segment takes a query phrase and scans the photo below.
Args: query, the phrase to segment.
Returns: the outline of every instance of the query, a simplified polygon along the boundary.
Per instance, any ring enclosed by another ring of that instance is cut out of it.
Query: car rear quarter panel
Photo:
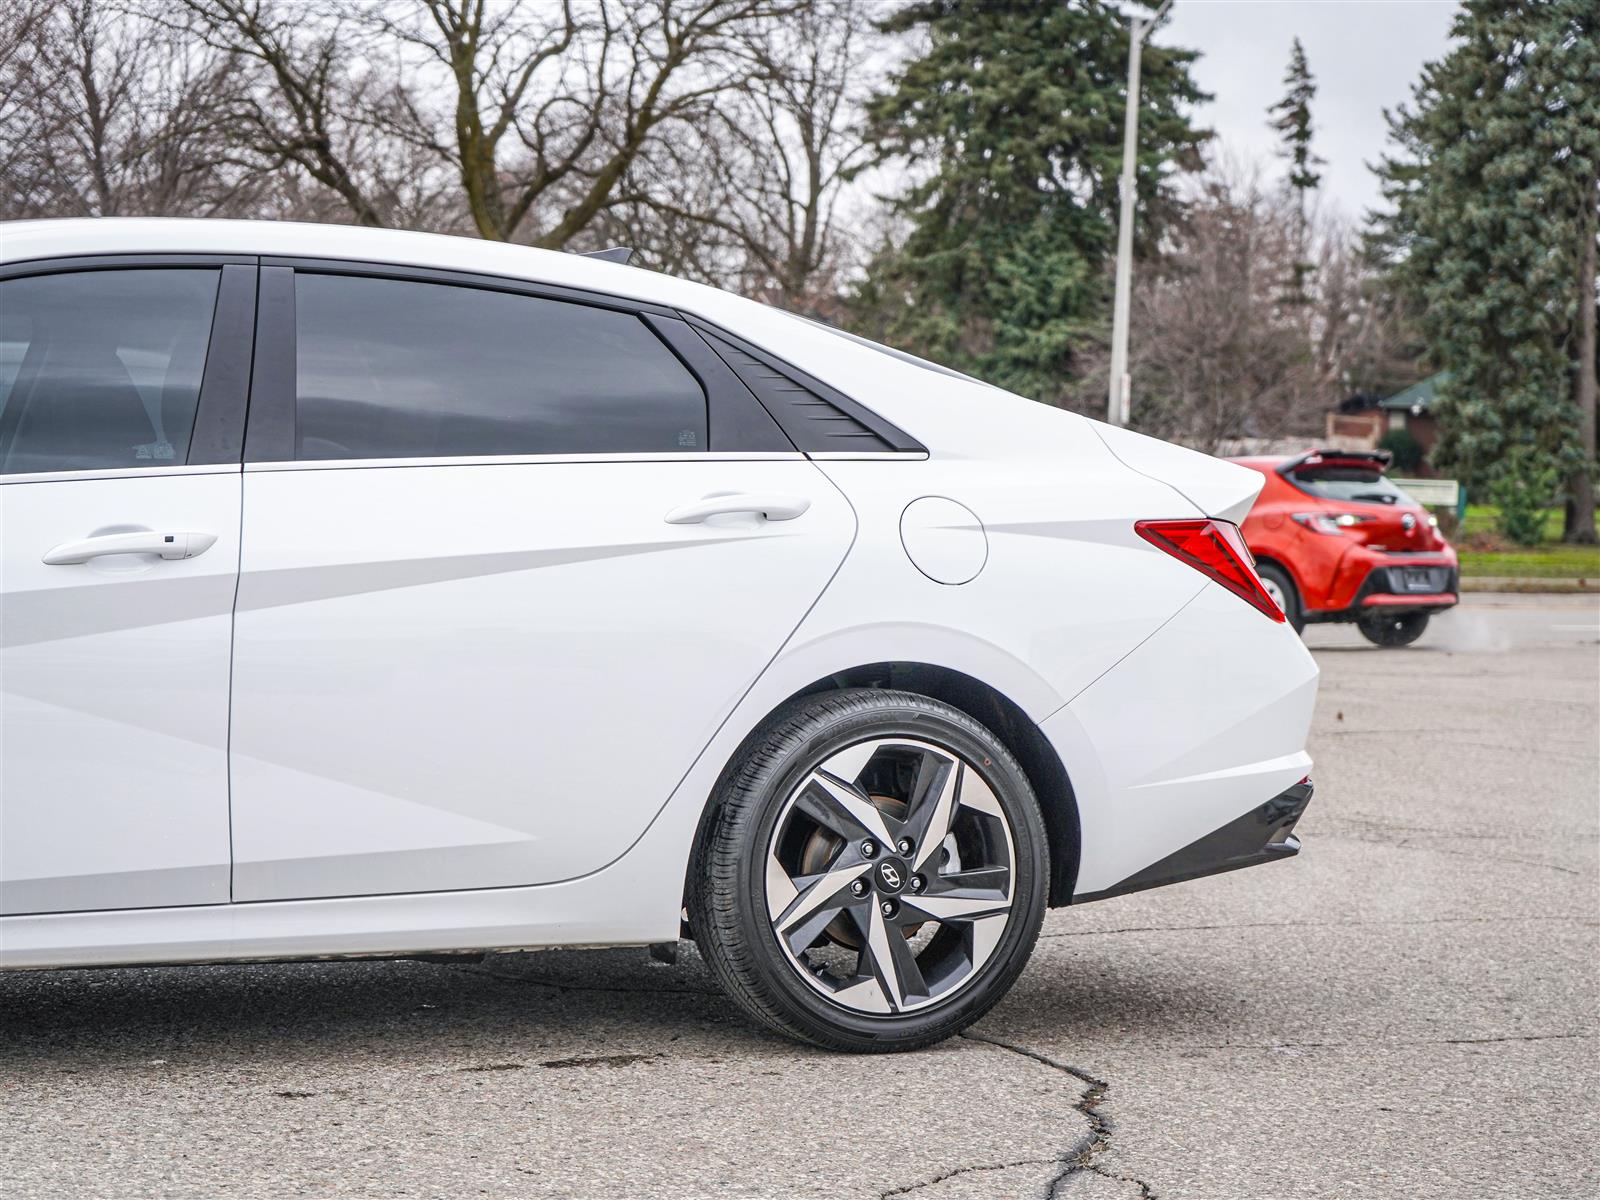
[[[1286,623],[1275,622],[1218,585],[1207,583],[1191,604],[1046,722],[1043,729],[1070,768],[1080,815],[1081,849],[1077,894],[1100,892],[1275,796],[1308,774],[1312,763],[1304,748],[1316,695],[1318,668],[1301,640]]]

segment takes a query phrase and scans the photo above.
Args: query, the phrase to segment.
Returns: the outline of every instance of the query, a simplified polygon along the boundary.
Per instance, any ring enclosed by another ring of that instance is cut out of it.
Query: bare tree
[[[235,208],[254,181],[231,164],[226,114],[232,95],[232,66],[228,54],[189,42],[159,24],[98,0],[80,0],[33,8],[25,2],[10,7],[20,17],[0,54],[0,100],[5,116],[0,135],[0,169],[6,173],[6,206],[10,215],[210,214]]]
[[[42,203],[39,193],[47,178],[38,155],[41,139],[53,131],[39,128],[41,113],[40,98],[54,84],[42,54],[46,28],[53,6],[49,0],[0,0],[0,215],[15,216],[33,215]]]
[[[1354,394],[1387,395],[1415,383],[1424,349],[1401,299],[1362,247],[1359,234],[1341,221],[1327,221],[1316,234],[1318,265],[1312,274],[1307,314],[1314,369],[1310,382],[1317,403],[1326,409]]]
[[[1261,186],[1257,173],[1213,170],[1185,220],[1174,228],[1162,259],[1143,272],[1134,298],[1136,417],[1139,428],[1216,454],[1229,441],[1316,432],[1322,418],[1314,384],[1315,370],[1300,318],[1283,314],[1279,293],[1286,268],[1299,260],[1294,215],[1281,198]]]
[[[871,11],[849,0],[817,0],[786,20],[763,25],[749,43],[756,68],[745,85],[718,104],[708,137],[653,177],[630,179],[633,219],[646,228],[663,224],[699,250],[699,264],[711,277],[789,309],[830,315],[841,275],[856,248],[839,226],[840,204],[847,183],[869,153],[860,116],[871,83],[870,60],[882,41],[874,37]]]
[[[182,0],[181,10],[156,0],[147,0],[147,12],[190,38],[236,60],[242,77],[240,92],[231,109],[237,152],[242,162],[265,175],[296,168],[342,201],[357,224],[391,224],[393,206],[384,203],[385,183],[375,153],[378,136],[364,117],[371,83],[356,68],[351,50],[358,38],[340,5],[316,3],[292,6],[265,0]]]
[[[563,248],[618,202],[620,183],[653,146],[709,114],[713,98],[742,85],[756,67],[748,51],[749,34],[763,22],[793,11],[800,0],[558,0],[538,5],[494,5],[485,0],[421,0],[353,5],[326,0],[292,6],[277,0],[183,0],[194,34],[251,62],[256,76],[240,115],[250,150],[264,169],[294,166],[339,197],[359,224],[388,225],[408,204],[400,178],[380,167],[405,152],[429,164],[422,176],[436,190],[440,173],[451,178],[471,228],[484,237]]]
[[[1315,223],[1310,244],[1319,262],[1302,303],[1283,304],[1284,272],[1302,257],[1298,218],[1292,198],[1263,184],[1259,167],[1226,161],[1209,168],[1183,219],[1172,227],[1152,261],[1141,265],[1133,302],[1134,421],[1141,430],[1215,453],[1241,443],[1322,437],[1325,414],[1353,394],[1386,394],[1415,381],[1421,348],[1402,307],[1350,228],[1332,219]],[[1106,357],[1102,349],[1073,391],[1074,405],[1095,413],[1104,400]]]

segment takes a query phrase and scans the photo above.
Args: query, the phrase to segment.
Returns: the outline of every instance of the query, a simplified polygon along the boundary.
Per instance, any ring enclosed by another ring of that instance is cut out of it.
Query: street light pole
[[[1129,419],[1131,384],[1128,368],[1128,351],[1131,290],[1133,224],[1136,201],[1135,175],[1142,47],[1145,39],[1173,2],[1165,0],[1149,19],[1134,18],[1131,23],[1122,173],[1119,180],[1119,222],[1111,360],[1107,408],[1109,424],[1124,426]]]

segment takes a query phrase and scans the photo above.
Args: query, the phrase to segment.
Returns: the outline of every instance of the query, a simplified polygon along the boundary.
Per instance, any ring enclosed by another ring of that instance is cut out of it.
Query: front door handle
[[[762,493],[725,493],[706,496],[699,500],[677,507],[666,514],[665,521],[672,524],[690,524],[701,523],[714,516],[731,514],[754,513],[770,521],[783,521],[796,519],[810,508],[810,499],[789,495]]]
[[[101,535],[63,543],[53,548],[42,557],[46,565],[79,565],[100,556],[123,554],[155,554],[166,560],[179,560],[196,557],[212,546],[217,540],[217,535],[200,532],[176,532],[139,531]]]

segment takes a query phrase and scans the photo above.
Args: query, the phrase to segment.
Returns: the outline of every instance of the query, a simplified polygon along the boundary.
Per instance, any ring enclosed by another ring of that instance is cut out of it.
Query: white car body
[[[906,433],[919,449],[737,452],[696,452],[297,461],[277,459],[0,475],[0,968],[28,968],[663,942],[678,937],[691,849],[709,798],[741,742],[790,696],[885,665],[983,696],[1025,720],[1056,859],[1054,903],[1104,896],[1303,781],[1317,669],[1295,633],[1135,533],[1146,518],[1242,519],[1262,483],[1257,473],[1019,398],[711,288],[596,259],[442,236],[280,223],[101,219],[0,225],[0,277],[139,261],[226,263],[250,274],[336,260],[403,275],[434,271],[563,289],[679,314],[760,349]],[[191,558],[129,553],[49,565],[44,557],[76,540],[145,530],[214,537]],[[727,494],[750,501],[746,510],[681,524],[668,515]],[[259,337],[252,405],[263,388]]]

